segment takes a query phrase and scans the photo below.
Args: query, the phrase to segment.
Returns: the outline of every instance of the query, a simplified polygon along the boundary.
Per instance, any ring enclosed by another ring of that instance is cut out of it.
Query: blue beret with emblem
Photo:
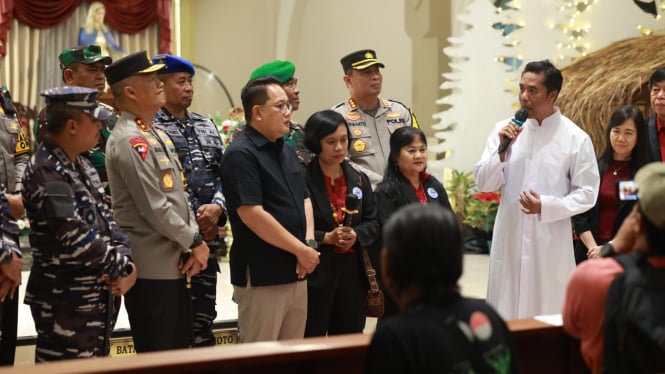
[[[157,54],[152,59],[153,63],[158,64],[164,64],[165,68],[159,71],[158,70],[158,74],[166,74],[180,72],[185,72],[190,73],[192,77],[195,75],[195,69],[192,63],[186,59],[168,54]]]
[[[89,88],[74,86],[63,86],[40,91],[40,95],[46,98],[46,112],[48,113],[49,109],[78,109],[101,121],[108,119],[113,113],[104,107],[99,105],[97,101],[98,95],[98,90]]]

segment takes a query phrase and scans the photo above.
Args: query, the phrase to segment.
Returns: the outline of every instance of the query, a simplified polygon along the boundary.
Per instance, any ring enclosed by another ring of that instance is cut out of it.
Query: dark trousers
[[[365,324],[365,304],[367,292],[367,281],[363,279],[357,254],[335,254],[334,259],[337,271],[330,275],[332,279],[329,287],[317,287],[308,283],[308,296],[307,319],[305,331],[305,337],[345,334],[362,332]]]
[[[175,280],[157,280],[137,279],[136,283],[125,296],[125,307],[127,311],[135,348],[138,353],[174,349],[186,348],[192,345],[192,316],[191,295],[186,286],[186,282],[183,278]]]
[[[15,352],[17,337],[18,302],[18,289],[13,299],[6,297],[4,302],[0,306],[0,325],[1,329],[0,334],[0,365],[13,365],[15,356]]]

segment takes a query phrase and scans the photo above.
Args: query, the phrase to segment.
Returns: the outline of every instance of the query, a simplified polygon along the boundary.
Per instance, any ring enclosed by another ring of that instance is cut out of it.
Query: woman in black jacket
[[[380,231],[372,189],[368,177],[363,173],[353,168],[345,159],[348,151],[350,135],[346,121],[341,115],[331,110],[325,110],[313,114],[307,121],[305,127],[305,145],[316,155],[308,165],[306,180],[314,212],[315,238],[319,246],[320,262],[316,269],[308,278],[308,313],[305,333],[306,337],[362,332],[365,322],[365,303],[368,287],[368,280],[362,263],[361,248],[373,249],[379,237]],[[346,206],[349,196],[359,201],[357,212],[346,212]]]
[[[411,203],[419,202],[423,204],[435,204],[451,210],[451,206],[446,192],[441,182],[426,172],[427,158],[427,143],[425,134],[419,128],[409,127],[403,127],[396,130],[390,137],[390,153],[383,180],[377,186],[376,193],[378,211],[380,223],[384,226],[387,221],[398,209]],[[390,298],[386,296],[384,318],[394,314],[398,311],[397,307]],[[373,262],[378,262],[378,258],[373,258]]]
[[[624,105],[616,110],[612,115],[606,129],[606,139],[605,150],[598,160],[598,166],[601,179],[598,197],[595,206],[587,212],[577,215],[572,218],[574,224],[575,232],[579,238],[575,244],[575,259],[578,264],[588,258],[600,258],[600,247],[612,238],[625,218],[630,213],[635,201],[623,201],[618,198],[617,181],[632,179],[639,168],[648,162],[646,135],[646,129],[643,114],[638,108],[632,105]]]

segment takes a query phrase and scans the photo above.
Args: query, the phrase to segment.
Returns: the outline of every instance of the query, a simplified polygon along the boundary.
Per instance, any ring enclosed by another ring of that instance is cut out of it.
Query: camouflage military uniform
[[[308,150],[304,143],[304,130],[303,126],[296,122],[292,121],[291,120],[289,133],[283,136],[284,142],[292,146],[295,150],[302,168],[304,174],[306,174],[308,164],[314,156],[314,154]],[[244,131],[245,123],[242,123],[237,125],[232,135],[232,140],[234,140]]]
[[[378,99],[380,105],[374,115],[366,112],[358,106],[353,98],[337,105],[332,109],[342,115],[346,120],[351,134],[349,156],[352,164],[356,166],[370,178],[373,188],[381,181],[385,170],[390,153],[390,137],[395,130],[404,126],[418,127],[418,123],[409,108],[397,101]]]
[[[24,203],[31,225],[30,241],[34,249],[32,267],[24,302],[30,306],[38,335],[35,358],[36,362],[107,355],[103,346],[106,327],[107,294],[101,276],[108,273],[110,277],[126,276],[131,255],[126,234],[120,231],[110,212],[109,204],[96,171],[88,160],[79,156],[73,163],[60,147],[46,139],[40,145],[25,173]]]
[[[154,115],[154,123],[155,127],[164,131],[172,141],[184,170],[188,199],[195,214],[202,204],[218,204],[225,211],[225,204],[221,189],[220,168],[223,152],[222,142],[216,127],[212,121],[195,113],[186,112],[187,117],[183,120],[177,119],[163,107]],[[194,331],[193,346],[206,346],[215,344],[215,340],[212,330],[212,325],[217,314],[215,308],[217,276],[219,269],[217,258],[217,252],[220,247],[220,239],[218,235],[214,240],[206,241],[210,250],[210,255],[207,269],[192,277],[192,301],[194,317],[193,327]],[[226,223],[226,216],[223,212],[217,225],[222,226]]]

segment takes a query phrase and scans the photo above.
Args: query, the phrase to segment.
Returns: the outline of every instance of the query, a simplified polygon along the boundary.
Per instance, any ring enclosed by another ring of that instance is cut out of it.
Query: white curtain
[[[88,3],[84,2],[67,21],[55,27],[48,29],[32,29],[14,19],[8,35],[6,57],[0,61],[0,85],[6,85],[12,94],[14,100],[37,110],[43,106],[44,102],[38,92],[44,89],[65,85],[62,81],[58,57],[59,53],[66,48],[77,46],[79,28],[84,24],[87,13]],[[147,50],[150,56],[157,54],[159,40],[157,24],[154,24],[141,33],[132,35],[114,32],[114,37],[126,54],[143,50]]]

